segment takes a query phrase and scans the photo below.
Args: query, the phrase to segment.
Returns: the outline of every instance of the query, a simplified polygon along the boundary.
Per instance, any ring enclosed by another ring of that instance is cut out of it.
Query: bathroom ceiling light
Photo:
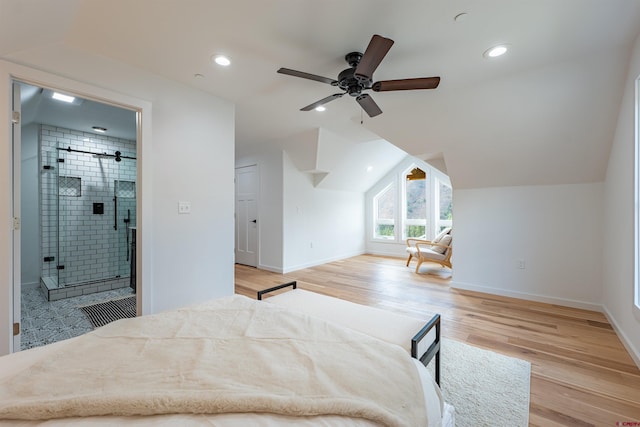
[[[107,130],[106,128],[97,126],[93,126],[92,129],[97,132],[101,133],[105,133]]]
[[[59,93],[60,92],[52,92],[52,93],[51,97],[54,99],[65,102],[69,103],[73,103],[75,101],[75,97]]]
[[[325,111],[326,109],[326,107],[325,107],[321,105],[321,106],[316,107],[315,110],[321,112]]]
[[[498,57],[503,55],[507,52],[508,48],[507,45],[503,44],[502,45],[498,45],[490,48],[486,50],[482,55],[486,58],[493,58]]]
[[[212,57],[213,62],[221,66],[229,66],[231,63],[230,59],[226,56],[217,54]]]
[[[58,101],[63,102],[74,105],[80,105],[84,102],[83,98],[71,95],[65,94],[61,92],[50,89],[43,88],[41,93],[44,98],[49,99],[54,99]]]

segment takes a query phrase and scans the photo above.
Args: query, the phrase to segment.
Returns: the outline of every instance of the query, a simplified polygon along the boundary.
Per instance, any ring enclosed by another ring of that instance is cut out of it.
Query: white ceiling
[[[27,125],[31,123],[45,124],[92,133],[97,133],[93,130],[94,126],[105,128],[108,136],[130,140],[136,140],[136,113],[133,111],[77,97],[73,104],[56,100],[52,98],[53,91],[48,91],[42,88],[23,83],[21,87],[21,102],[22,124]]]
[[[455,188],[593,182],[603,180],[618,113],[630,50],[640,30],[640,0],[346,0],[232,0],[60,0],[52,3],[35,0],[0,0],[0,56],[10,59],[13,53],[54,42],[60,42],[128,63],[233,101],[236,105],[236,143],[245,153],[250,145],[279,143],[311,129],[323,128],[357,143],[383,138],[407,152],[422,158],[443,157]],[[357,103],[347,96],[329,103],[326,113],[298,111],[302,107],[336,92],[330,85],[277,74],[276,69],[285,67],[333,78],[347,66],[342,57],[350,51],[364,51],[373,33],[391,38],[396,42],[374,75],[374,80],[437,76],[443,78],[437,90],[371,93],[384,113],[376,118],[363,117]],[[512,49],[502,57],[491,61],[481,55],[488,47],[508,42]],[[212,67],[209,60],[213,53],[225,53],[233,59],[229,68]],[[461,23],[452,19],[462,11],[468,14]]]

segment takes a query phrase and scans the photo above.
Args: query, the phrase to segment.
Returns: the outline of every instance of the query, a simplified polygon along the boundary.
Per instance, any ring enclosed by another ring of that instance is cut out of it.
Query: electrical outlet
[[[178,204],[178,213],[181,214],[190,214],[191,212],[191,205],[189,201],[179,201]]]

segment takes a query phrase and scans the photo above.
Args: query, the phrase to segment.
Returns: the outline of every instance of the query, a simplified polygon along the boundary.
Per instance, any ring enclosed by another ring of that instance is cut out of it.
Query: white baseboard
[[[259,269],[268,271],[276,273],[283,274],[283,269],[279,267],[275,267],[267,265],[261,264],[260,264],[256,267]]]
[[[365,252],[366,254],[371,255],[390,257],[402,259],[406,260],[407,256],[407,254],[405,251],[404,253],[379,251],[376,250],[372,251],[370,250]]]
[[[282,272],[284,274],[299,270],[316,266],[332,262],[365,254],[365,251],[359,251],[357,252],[348,254],[344,254],[339,256],[319,260],[315,260],[307,263],[295,265],[296,266],[285,267]]]
[[[604,312],[602,305],[593,303],[562,298],[553,297],[523,292],[513,291],[471,284],[452,281],[450,284],[451,288],[478,292],[533,301],[559,305],[575,308],[583,309],[600,312]]]
[[[614,330],[620,339],[626,349],[638,367],[640,368],[640,351],[633,345],[624,332],[619,326],[615,318],[609,311],[606,306],[603,306],[603,311],[609,322],[613,326]]]

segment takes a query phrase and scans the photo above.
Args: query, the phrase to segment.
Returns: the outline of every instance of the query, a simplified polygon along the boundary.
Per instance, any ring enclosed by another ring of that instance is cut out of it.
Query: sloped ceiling
[[[95,0],[44,2],[33,0],[0,0],[0,57],[25,59],[24,51],[57,42],[122,61],[233,101],[236,105],[236,145],[278,144],[294,135],[321,127],[356,143],[384,139],[412,155],[427,159],[441,152],[454,188],[594,182],[603,180],[618,113],[630,49],[640,30],[640,2],[633,0],[452,0],[405,0],[394,2],[382,0],[319,1],[299,0],[170,0]],[[378,80],[439,75],[442,79],[438,90],[372,94],[384,113],[371,120],[349,96],[331,102],[324,113],[298,111],[302,107],[331,94],[336,89],[324,84],[276,74],[277,68],[286,67],[334,78],[347,66],[342,57],[350,51],[364,51],[373,33],[389,37],[396,42],[373,77]],[[505,56],[490,61],[481,55],[487,48],[500,43],[510,43],[511,49]],[[227,53],[234,62],[224,70],[209,64],[213,53]],[[461,12],[468,13],[462,21],[453,20]]]

